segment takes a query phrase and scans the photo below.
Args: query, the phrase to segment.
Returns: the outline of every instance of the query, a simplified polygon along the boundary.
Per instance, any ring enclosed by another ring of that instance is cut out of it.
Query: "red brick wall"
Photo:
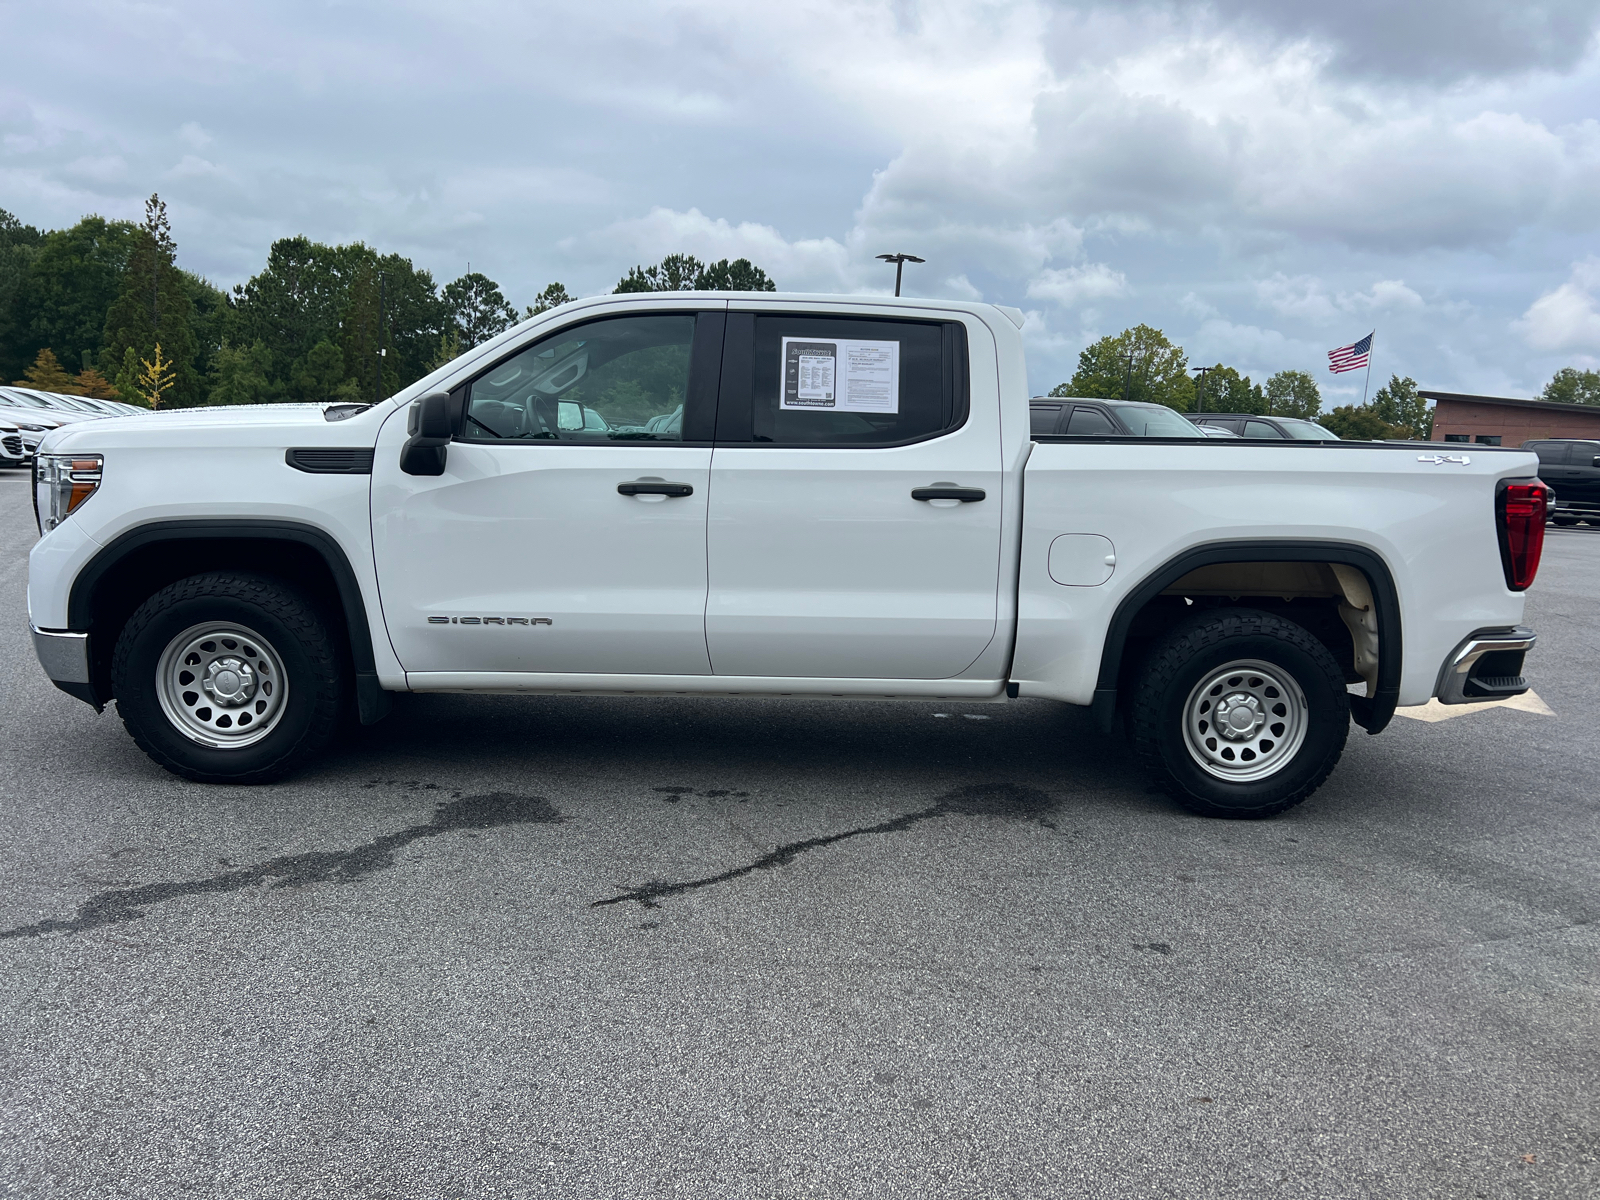
[[[1442,399],[1436,402],[1432,438],[1441,442],[1446,434],[1466,434],[1470,439],[1480,434],[1501,436],[1503,446],[1516,446],[1527,440],[1554,438],[1600,439],[1600,407],[1571,406],[1576,411],[1564,412],[1488,403],[1466,403]]]

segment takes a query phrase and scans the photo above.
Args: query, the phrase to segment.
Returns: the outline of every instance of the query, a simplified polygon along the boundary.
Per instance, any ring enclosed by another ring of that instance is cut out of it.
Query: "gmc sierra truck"
[[[1209,438],[1163,409],[1130,433],[1032,435],[1020,312],[990,305],[877,297],[680,293],[605,297],[565,304],[480,345],[383,403],[187,410],[63,426],[46,437],[34,468],[40,539],[30,554],[29,609],[37,655],[52,681],[98,710],[113,698],[129,734],[161,766],[196,781],[255,782],[281,775],[329,742],[345,715],[376,723],[396,691],[931,699],[999,703],[1023,696],[1089,707],[1100,731],[1123,726],[1139,759],[1185,807],[1215,817],[1266,817],[1304,800],[1336,766],[1352,721],[1376,735],[1400,705],[1474,703],[1518,694],[1533,632],[1519,625],[1542,545],[1547,497],[1534,454],[1510,448]]]

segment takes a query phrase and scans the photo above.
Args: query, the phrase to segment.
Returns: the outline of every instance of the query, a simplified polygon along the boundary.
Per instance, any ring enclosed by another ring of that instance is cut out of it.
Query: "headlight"
[[[24,430],[31,432],[46,432],[48,427],[29,423],[18,423],[18,428]]]
[[[99,455],[42,454],[36,457],[34,467],[34,503],[36,520],[41,535],[52,530],[82,505],[99,488],[102,476],[103,458]]]

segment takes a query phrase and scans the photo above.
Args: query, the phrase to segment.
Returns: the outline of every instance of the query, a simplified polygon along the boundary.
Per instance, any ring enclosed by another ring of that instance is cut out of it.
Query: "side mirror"
[[[441,392],[427,395],[413,402],[408,412],[407,431],[409,436],[402,449],[399,464],[404,473],[419,476],[438,476],[444,473],[448,445],[453,438],[454,416],[449,394]]]
[[[1600,467],[1600,456],[1595,456],[1592,460],[1592,465],[1595,467]]]

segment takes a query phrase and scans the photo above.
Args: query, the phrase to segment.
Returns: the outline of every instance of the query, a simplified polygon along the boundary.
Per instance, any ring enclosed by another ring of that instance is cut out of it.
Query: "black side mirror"
[[[404,473],[419,476],[438,476],[444,473],[448,445],[453,438],[454,420],[450,394],[441,392],[427,395],[413,402],[408,413],[407,431],[409,436],[401,451],[399,466]]]
[[[1600,456],[1595,456],[1592,460],[1592,465],[1595,467],[1600,467]]]

